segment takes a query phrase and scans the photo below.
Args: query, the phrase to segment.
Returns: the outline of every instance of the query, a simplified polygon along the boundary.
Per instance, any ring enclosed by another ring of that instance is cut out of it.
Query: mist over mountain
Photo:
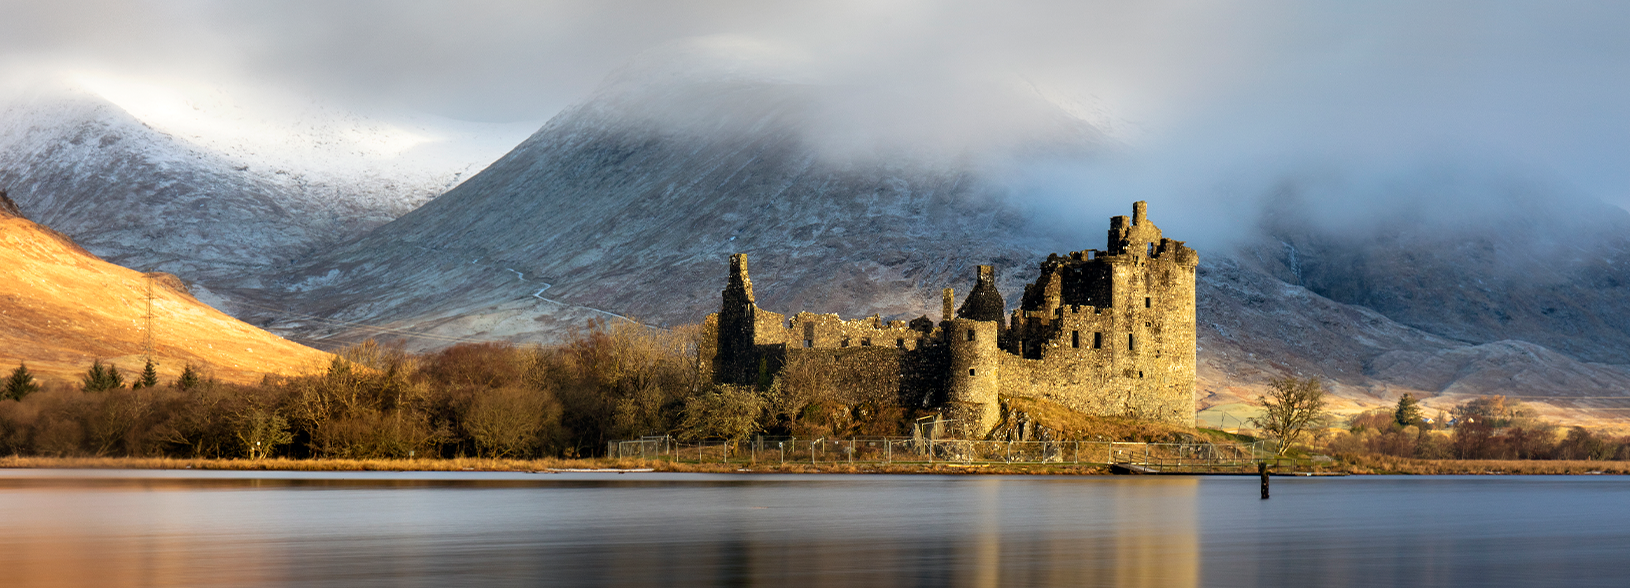
[[[553,338],[563,331],[553,318],[561,313],[634,317],[657,325],[694,322],[716,305],[726,257],[733,252],[749,253],[757,275],[780,286],[763,292],[761,303],[780,309],[914,317],[937,309],[939,288],[968,280],[975,264],[996,263],[1013,289],[1027,267],[1054,247],[1049,236],[1028,234],[1022,214],[1005,203],[1004,186],[983,175],[978,154],[958,149],[927,154],[902,151],[887,143],[868,143],[871,153],[834,155],[826,114],[847,99],[844,89],[760,78],[708,76],[652,80],[623,72],[592,98],[556,117],[516,149],[462,185],[402,218],[313,261],[287,283],[303,314],[434,330],[442,321],[519,313],[537,315],[521,326],[484,321],[491,328],[466,334],[532,340]],[[1032,138],[1036,146],[1090,153],[1102,138],[1078,119],[1032,104],[1040,115],[1031,126],[1052,131]]]
[[[1202,240],[1199,275],[1201,403],[1208,406],[1249,398],[1272,376],[1319,375],[1332,379],[1347,409],[1389,403],[1409,391],[1441,407],[1472,394],[1581,397],[1622,395],[1630,386],[1623,343],[1629,309],[1622,294],[1626,214],[1616,207],[1491,175],[1381,186],[1392,204],[1344,214],[1351,201],[1286,185],[1228,203],[1233,216],[1207,216],[1218,207],[1204,193],[1174,200],[1083,188],[1077,203],[1055,195],[1038,202],[1014,182],[1031,165],[1083,165],[1116,155],[1117,144],[1099,129],[1040,100],[1023,134],[1007,135],[998,148],[911,151],[886,142],[861,141],[862,149],[832,150],[834,132],[829,108],[847,98],[842,88],[752,76],[716,75],[659,80],[623,76],[552,120],[519,147],[462,185],[397,220],[301,265],[282,282],[281,309],[254,318],[280,332],[336,343],[378,335],[382,325],[411,348],[434,349],[461,340],[549,341],[590,321],[629,317],[658,326],[694,322],[716,309],[729,253],[748,253],[760,305],[781,312],[805,311],[904,318],[937,314],[940,287],[969,288],[974,264],[995,264],[1011,306],[1047,253],[1102,247],[1108,214],[1128,214],[1132,200],[1150,199],[1150,218],[1178,240],[1190,237],[1177,227],[1231,224]],[[1576,408],[1600,405],[1586,398],[1557,404]],[[1121,207],[1096,217],[1106,200]]]
[[[1451,193],[1468,182],[1437,177],[1392,186],[1392,190],[1413,199],[1410,206],[1380,206],[1366,215],[1354,215],[1337,224],[1293,188],[1268,199],[1258,238],[1241,247],[1254,266],[1288,283],[1300,285],[1330,299],[1375,310],[1394,320],[1453,340],[1478,344],[1512,339],[1534,343],[1584,361],[1630,364],[1630,219],[1630,212],[1595,200],[1517,181],[1477,185],[1477,199]]]
[[[1611,173],[1573,169],[1606,135],[1533,135],[1532,128],[1582,128],[1570,111],[1550,107],[1524,123],[1505,123],[1537,103],[1485,91],[1484,78],[1456,85],[1454,62],[1415,62],[1390,52],[1345,67],[1265,66],[1253,83],[1223,84],[1205,61],[1132,68],[1154,54],[1109,50],[1086,66],[1165,72],[1107,93],[1108,102],[1071,90],[1113,86],[1068,75],[1005,76],[983,49],[957,46],[949,60],[903,53],[869,65],[869,51],[819,52],[819,43],[716,35],[648,49],[525,139],[494,149],[496,134],[425,118],[399,120],[298,103],[274,117],[206,92],[176,97],[101,79],[68,94],[9,101],[0,113],[0,184],[28,213],[125,266],[168,271],[201,286],[199,296],[284,335],[331,347],[377,335],[422,351],[475,340],[550,341],[593,321],[632,319],[659,326],[691,323],[716,309],[730,253],[748,253],[760,305],[770,309],[908,318],[937,315],[941,287],[969,288],[974,264],[994,264],[1011,305],[1047,253],[1103,247],[1107,219],[1146,199],[1155,224],[1199,250],[1200,402],[1208,406],[1250,397],[1275,375],[1321,375],[1335,382],[1347,408],[1387,403],[1410,391],[1438,406],[1469,394],[1567,396],[1575,408],[1630,391],[1630,311],[1623,302],[1630,215],[1558,180],[1558,174],[1588,190],[1611,184]],[[1152,91],[1158,128],[1143,130],[1115,115]],[[1615,97],[1610,77],[1588,77],[1572,85]],[[1286,65],[1246,51],[1226,62]],[[1089,56],[1077,55],[1052,72],[1073,71]],[[1450,53],[1478,56],[1479,39]]]
[[[397,161],[389,153],[364,151],[370,143],[403,138],[378,122],[331,112],[328,120],[307,119],[275,125],[259,121],[215,95],[215,102],[143,92],[100,79],[91,84],[56,78],[0,100],[0,185],[34,218],[73,237],[91,251],[121,265],[171,273],[204,287],[199,295],[209,298],[238,289],[259,289],[268,275],[313,252],[383,224],[451,187],[486,161],[479,154],[459,153]]]

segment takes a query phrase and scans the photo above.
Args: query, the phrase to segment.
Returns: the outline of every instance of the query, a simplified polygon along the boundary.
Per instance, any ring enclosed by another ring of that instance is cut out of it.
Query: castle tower
[[[1112,217],[1108,241],[1108,255],[1119,255],[1127,253],[1141,254],[1147,257],[1153,257],[1156,249],[1163,240],[1162,232],[1147,219],[1147,203],[1143,201],[1134,202],[1134,215],[1130,218],[1123,216]]]
[[[962,438],[982,438],[997,424],[999,417],[998,391],[1000,387],[1001,338],[1004,317],[1005,304],[994,282],[994,267],[982,264],[977,270],[977,283],[944,333],[949,351],[947,387],[948,413],[953,422],[953,435]]]
[[[757,364],[755,341],[755,321],[757,309],[748,270],[747,256],[743,254],[731,255],[731,272],[728,284],[721,294],[723,300],[718,318],[718,339],[717,353],[714,359],[714,373],[721,382],[733,384],[750,384],[755,381]]]
[[[994,267],[989,265],[979,265],[977,269],[977,278],[976,285],[957,312],[957,317],[981,321],[1002,321],[1005,315],[1005,302],[995,284]]]
[[[949,376],[947,380],[947,416],[954,421],[952,428],[954,437],[972,439],[983,438],[999,421],[998,391],[1000,387],[1000,354],[1004,353],[998,346],[998,322],[959,318],[951,321],[945,335],[949,350]]]

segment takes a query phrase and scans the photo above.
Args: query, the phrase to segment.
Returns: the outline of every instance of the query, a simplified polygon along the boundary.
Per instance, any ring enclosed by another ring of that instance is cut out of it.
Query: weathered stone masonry
[[[1040,264],[1040,277],[1026,288],[1018,308],[1008,315],[991,266],[979,266],[975,287],[954,314],[952,290],[946,289],[941,320],[881,321],[879,317],[848,321],[831,314],[798,313],[791,318],[756,307],[745,254],[731,256],[731,275],[719,313],[707,317],[703,359],[716,382],[751,385],[776,374],[788,360],[812,361],[853,389],[849,395],[884,399],[904,405],[939,408],[961,436],[984,437],[998,423],[1003,399],[1014,397],[1044,398],[1086,414],[1135,417],[1189,426],[1193,423],[1196,355],[1195,272],[1197,253],[1182,242],[1166,239],[1146,215],[1146,202],[1136,202],[1133,217],[1112,217],[1106,249],[1054,254]]]

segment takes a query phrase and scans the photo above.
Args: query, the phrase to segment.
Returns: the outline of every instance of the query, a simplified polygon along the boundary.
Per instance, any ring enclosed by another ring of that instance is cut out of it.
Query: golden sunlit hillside
[[[191,297],[178,279],[167,274],[145,274],[103,261],[57,233],[28,220],[0,210],[0,369],[8,371],[21,361],[40,379],[78,379],[96,358],[116,365],[129,382],[142,370],[147,342],[148,294],[151,290],[153,356],[164,383],[176,377],[189,362],[224,382],[257,382],[266,374],[298,374],[325,365],[330,355],[289,341],[231,317]]]

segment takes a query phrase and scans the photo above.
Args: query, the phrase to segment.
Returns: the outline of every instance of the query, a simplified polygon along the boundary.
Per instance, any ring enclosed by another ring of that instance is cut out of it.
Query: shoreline
[[[837,463],[691,463],[654,460],[592,458],[588,459],[500,459],[476,458],[430,459],[203,459],[96,457],[8,457],[0,457],[0,469],[114,469],[337,472],[540,472],[645,471],[661,473],[895,474],[972,475],[1113,475],[1108,466],[1095,464],[1051,464],[867,463],[859,464]],[[1565,461],[1427,460],[1370,456],[1357,456],[1323,467],[1320,471],[1356,475],[1630,475],[1630,462],[1608,461]]]
[[[205,459],[98,457],[10,457],[0,457],[0,469],[117,469],[340,472],[514,472],[518,473],[603,471],[607,472],[639,470],[660,473],[777,473],[800,474],[904,474],[1111,475],[1108,467],[1092,464],[970,464],[944,463],[929,464],[831,463],[690,463],[655,460],[591,458],[585,459],[501,459],[479,458],[425,459]]]

